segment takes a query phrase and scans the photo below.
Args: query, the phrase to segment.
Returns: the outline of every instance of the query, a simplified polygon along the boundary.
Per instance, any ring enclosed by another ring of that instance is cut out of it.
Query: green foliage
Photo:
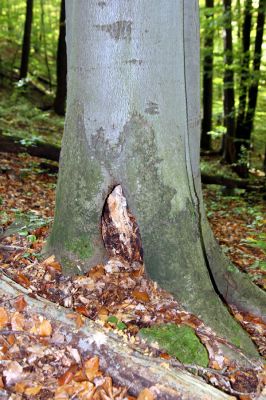
[[[219,128],[223,122],[223,75],[225,66],[224,64],[223,33],[224,19],[223,2],[214,2],[213,14],[215,18],[206,18],[212,10],[206,8],[204,0],[200,0],[200,16],[201,38],[201,61],[206,54],[210,54],[211,48],[205,47],[204,42],[205,35],[212,31],[214,36],[213,61],[214,65],[213,84],[213,119],[212,142],[214,149],[218,150],[222,144],[222,134],[219,139],[219,133],[222,133]],[[258,100],[252,137],[252,144],[254,151],[249,161],[253,167],[261,169],[261,155],[263,155],[266,138],[265,112],[266,108],[266,88],[265,84],[266,76],[266,54],[263,50],[260,77],[260,83]],[[243,56],[242,43],[242,27],[244,16],[244,0],[238,1],[232,0],[232,11],[231,16],[232,20],[233,42],[233,53],[234,61],[232,67],[235,78],[235,108],[238,109],[238,104],[240,85],[240,73],[241,61]],[[255,36],[258,1],[253,1],[253,7],[250,54],[250,65],[253,61]],[[254,76],[250,74],[250,81]],[[201,62],[201,67],[203,66],[203,62]],[[258,79],[257,75],[254,79]]]
[[[164,350],[170,355],[179,359],[179,361],[185,364],[197,364],[206,367],[208,364],[208,354],[206,349],[200,341],[191,327],[183,325],[179,326],[173,324],[164,324],[151,327],[152,328],[145,328],[141,329],[139,335],[151,343],[154,342],[158,343],[159,347]]]
[[[37,238],[35,236],[28,233],[40,227],[49,225],[53,218],[44,217],[39,215],[34,212],[23,213],[18,209],[11,209],[15,214],[15,219],[13,223],[9,226],[6,232],[6,235],[10,235],[18,233],[21,236],[25,236],[30,242],[34,242]],[[0,219],[5,218],[4,214],[0,215]]]
[[[112,326],[113,324],[115,328],[119,330],[123,330],[127,328],[127,325],[121,321],[115,316],[112,315],[108,317],[107,322],[111,324]]]
[[[64,123],[64,119],[51,112],[44,112],[36,107],[15,88],[11,93],[4,89],[0,89],[0,130],[6,135],[17,137],[19,142],[25,146],[37,144],[39,142],[47,142],[60,146]]]
[[[244,240],[242,240],[242,242],[247,244],[252,247],[258,248],[264,252],[266,255],[266,234],[263,233],[258,235],[257,239],[250,237]]]
[[[29,71],[32,79],[41,77],[47,80],[51,80],[51,84],[55,85],[56,67],[56,60],[57,42],[59,30],[60,0],[42,0],[38,1],[34,1],[31,40],[31,47]],[[0,15],[0,40],[2,51],[1,64],[10,71],[14,69],[18,70],[20,66],[21,48],[24,26],[26,6],[26,1],[18,0],[1,0]]]

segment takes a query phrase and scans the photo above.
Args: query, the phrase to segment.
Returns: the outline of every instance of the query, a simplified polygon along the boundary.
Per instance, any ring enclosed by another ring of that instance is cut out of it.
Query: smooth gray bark
[[[106,255],[101,236],[101,217],[104,203],[108,195],[117,184],[121,185],[131,210],[139,225],[143,244],[145,265],[150,277],[154,279],[164,288],[168,290],[190,310],[199,315],[222,336],[226,336],[249,354],[256,357],[256,352],[249,338],[231,317],[217,294],[217,284],[210,268],[204,242],[206,229],[207,244],[210,248],[208,228],[202,205],[199,164],[200,130],[199,22],[197,1],[129,0],[122,2],[111,0],[107,3],[103,2],[81,0],[77,3],[68,0],[66,4],[67,22],[68,79],[68,96],[65,131],[62,147],[57,195],[55,221],[47,248],[61,258],[67,273],[84,272],[91,266],[105,261]]]

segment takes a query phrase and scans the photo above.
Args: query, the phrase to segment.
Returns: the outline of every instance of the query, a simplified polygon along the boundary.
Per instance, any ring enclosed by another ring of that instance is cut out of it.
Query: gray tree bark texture
[[[65,129],[61,154],[55,219],[47,248],[61,259],[66,273],[77,273],[84,272],[97,263],[105,263],[107,256],[101,234],[101,218],[106,198],[116,185],[121,185],[131,212],[138,222],[143,246],[145,266],[149,276],[170,292],[188,309],[197,314],[220,335],[225,336],[251,356],[257,357],[256,350],[248,337],[231,317],[222,300],[239,305],[245,310],[260,316],[265,299],[259,289],[229,265],[219,250],[210,230],[204,213],[201,190],[199,163],[200,133],[200,120],[199,27],[198,4],[197,0],[133,0],[104,2],[81,0],[77,2],[66,0],[66,13],[68,68],[68,96]]]

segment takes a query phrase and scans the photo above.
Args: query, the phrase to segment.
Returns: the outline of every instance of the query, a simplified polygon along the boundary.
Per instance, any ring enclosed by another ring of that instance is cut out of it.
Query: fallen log
[[[149,388],[154,393],[156,400],[204,400],[209,399],[218,400],[235,399],[235,397],[228,395],[209,385],[199,378],[194,376],[178,367],[173,368],[169,361],[143,355],[142,350],[135,345],[126,342],[114,332],[110,331],[88,319],[78,331],[75,322],[67,317],[69,310],[65,309],[37,296],[33,299],[32,294],[29,290],[22,287],[3,274],[0,275],[0,296],[7,295],[13,298],[22,293],[28,305],[26,311],[32,313],[37,313],[52,321],[53,324],[60,324],[60,331],[65,337],[66,345],[71,345],[78,349],[81,355],[85,357],[95,355],[99,356],[101,369],[111,376],[116,384],[130,388],[129,391],[132,395],[136,395],[145,388]]]
[[[24,145],[20,142],[21,138],[17,137],[10,136],[4,135],[0,133],[0,152],[17,153],[22,153],[24,152],[37,157],[43,158],[54,161],[59,161],[60,151],[60,147],[47,143],[41,142],[37,142],[33,144],[28,145]]]
[[[201,176],[201,180],[203,184],[214,184],[228,187],[229,188],[238,188],[252,190],[257,190],[262,187],[262,185],[256,184],[251,184],[249,179],[237,179],[226,177],[219,175],[210,175],[202,173]]]

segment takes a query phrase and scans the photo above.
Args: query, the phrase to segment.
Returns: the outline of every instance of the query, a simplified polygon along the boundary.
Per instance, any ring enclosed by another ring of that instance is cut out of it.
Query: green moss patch
[[[93,253],[93,249],[91,244],[88,239],[88,237],[81,237],[81,238],[74,240],[67,246],[67,250],[71,251],[72,252],[76,255],[82,260],[87,259],[91,257]]]
[[[206,349],[197,336],[192,328],[184,325],[178,326],[174,324],[164,324],[151,327],[152,328],[144,328],[140,330],[139,335],[150,343],[157,342],[160,348],[167,352],[170,355],[177,358],[181,362],[185,364],[196,364],[205,367],[208,365],[208,354]]]

